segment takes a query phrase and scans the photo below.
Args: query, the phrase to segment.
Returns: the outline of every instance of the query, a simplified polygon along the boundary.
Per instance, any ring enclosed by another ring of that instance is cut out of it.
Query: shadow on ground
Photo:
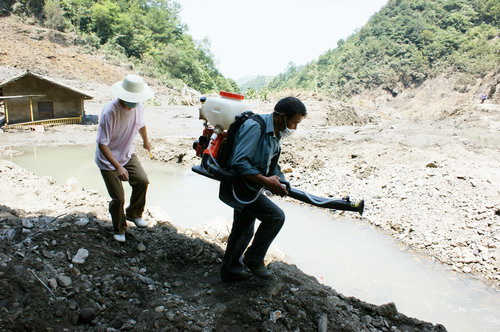
[[[197,331],[344,331],[445,331],[444,327],[423,322],[398,313],[394,304],[375,306],[337,293],[291,265],[279,262],[269,265],[275,276],[270,282],[254,278],[240,283],[221,283],[218,273],[223,251],[218,247],[201,239],[188,237],[179,233],[171,224],[165,223],[152,228],[129,228],[126,243],[122,244],[112,240],[112,226],[90,214],[53,215],[41,212],[37,216],[0,205],[0,325],[4,330],[21,331],[41,330],[102,331],[122,330]]]

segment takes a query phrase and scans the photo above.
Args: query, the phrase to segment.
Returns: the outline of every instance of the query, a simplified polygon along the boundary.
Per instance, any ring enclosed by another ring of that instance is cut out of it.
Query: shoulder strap
[[[260,115],[251,113],[253,114],[249,117],[251,118],[255,120],[255,121],[259,123],[261,130],[261,138],[266,132],[266,124],[264,120]]]
[[[228,129],[226,137],[222,143],[219,151],[218,158],[219,165],[223,168],[227,169],[232,152],[236,135],[239,130],[241,126],[246,120],[251,119],[255,120],[259,125],[261,129],[261,139],[266,131],[266,125],[264,119],[260,116],[250,111],[247,111],[236,117],[236,121],[232,123]]]

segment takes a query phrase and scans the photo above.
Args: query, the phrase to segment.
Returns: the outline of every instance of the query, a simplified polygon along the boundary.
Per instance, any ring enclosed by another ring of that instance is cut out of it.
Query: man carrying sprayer
[[[262,135],[261,124],[253,119],[246,120],[237,132],[232,156],[229,161],[231,172],[241,175],[246,181],[248,188],[239,188],[226,182],[221,182],[219,196],[222,201],[234,208],[234,215],[232,228],[229,238],[220,273],[222,281],[236,281],[248,279],[250,275],[245,271],[245,266],[255,275],[260,278],[267,279],[272,278],[272,274],[264,264],[264,258],[272,242],[279,232],[285,221],[285,214],[280,208],[262,193],[257,190],[262,187],[276,195],[284,196],[288,194],[285,186],[280,182],[285,180],[278,165],[278,161],[280,153],[280,140],[294,131],[306,115],[306,109],[304,105],[298,98],[288,97],[279,101],[275,106],[273,114],[262,115],[265,125],[265,134]],[[261,222],[254,237],[254,225],[257,218]],[[244,194],[249,188],[256,188],[251,195]],[[253,242],[248,248],[253,236]]]
[[[137,227],[147,227],[147,222],[141,218],[146,200],[146,194],[149,182],[148,178],[134,152],[133,142],[138,132],[143,140],[143,147],[149,151],[151,147],[144,122],[144,109],[141,103],[153,97],[154,92],[139,76],[131,74],[126,76],[124,80],[114,84],[111,89],[112,93],[117,97],[105,106],[102,111],[98,129],[96,156],[95,160],[100,170],[111,199],[109,206],[109,211],[111,215],[114,231],[114,240],[125,243],[126,219],[134,222]],[[125,197],[122,181],[128,181],[132,189],[129,205],[124,212]]]

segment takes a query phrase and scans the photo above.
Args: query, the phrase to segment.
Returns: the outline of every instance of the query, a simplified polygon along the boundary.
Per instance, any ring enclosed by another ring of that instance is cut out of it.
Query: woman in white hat
[[[142,103],[154,96],[154,92],[138,75],[129,74],[125,79],[114,84],[111,89],[112,93],[117,97],[103,108],[98,128],[96,156],[95,160],[101,172],[111,199],[109,207],[114,229],[114,240],[125,243],[126,220],[130,220],[138,227],[147,227],[147,222],[141,218],[145,206],[147,189],[149,182],[148,178],[134,152],[133,142],[138,132],[141,136],[143,141],[143,147],[149,151],[151,147],[144,122],[144,111]],[[124,210],[125,197],[122,181],[128,181],[132,188],[129,206]]]

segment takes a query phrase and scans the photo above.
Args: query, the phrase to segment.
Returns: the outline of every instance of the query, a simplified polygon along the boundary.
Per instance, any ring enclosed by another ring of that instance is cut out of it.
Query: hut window
[[[53,102],[38,102],[38,114],[40,119],[49,119],[54,118],[53,106]]]

